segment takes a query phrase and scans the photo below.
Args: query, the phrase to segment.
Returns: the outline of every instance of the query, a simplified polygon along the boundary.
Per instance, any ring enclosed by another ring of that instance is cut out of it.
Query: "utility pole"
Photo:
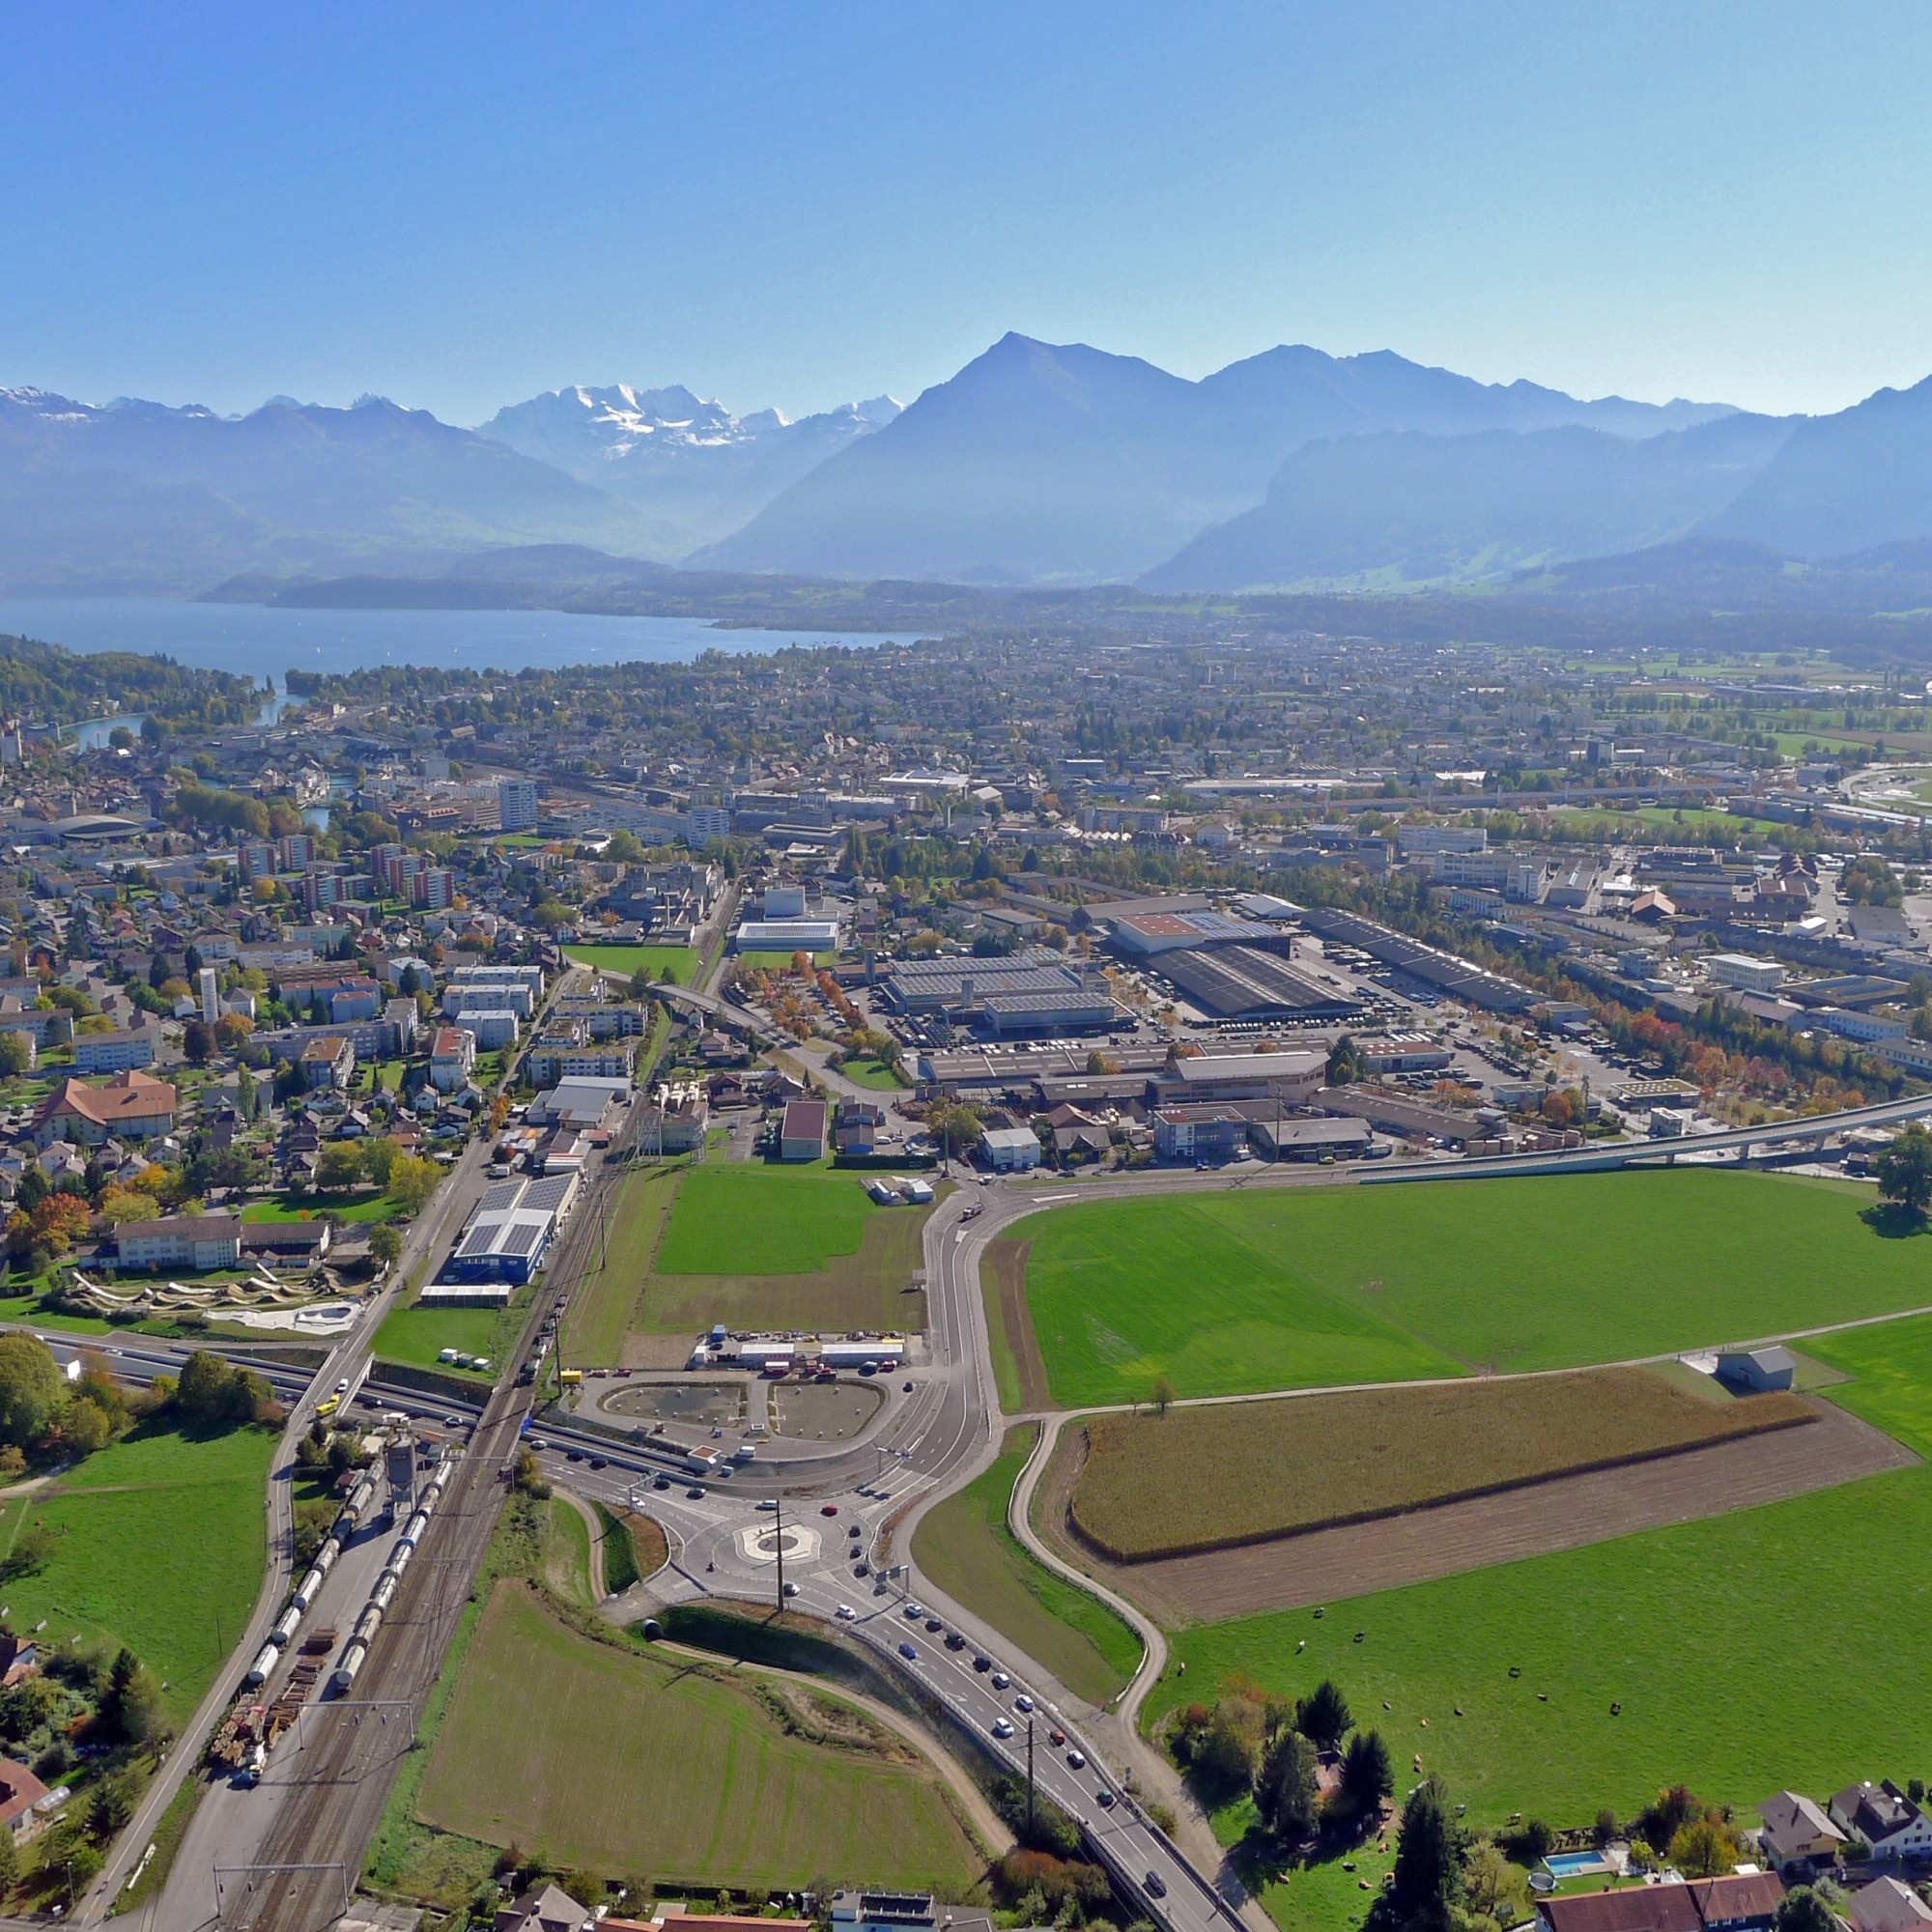
[[[1033,1835],[1035,1801],[1035,1723],[1033,1715],[1029,1712],[1027,1719],[1027,1832],[1029,1840]]]
[[[775,1494],[775,1547],[777,1559],[778,1609],[782,1612],[784,1602],[783,1559],[784,1538],[782,1522],[781,1499]]]

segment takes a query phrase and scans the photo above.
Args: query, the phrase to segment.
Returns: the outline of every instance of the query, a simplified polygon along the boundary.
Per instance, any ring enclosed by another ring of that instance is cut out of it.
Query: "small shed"
[[[1738,1388],[1753,1392],[1787,1390],[1793,1386],[1797,1358],[1782,1345],[1757,1349],[1721,1350],[1718,1355],[1716,1373],[1718,1379]]]

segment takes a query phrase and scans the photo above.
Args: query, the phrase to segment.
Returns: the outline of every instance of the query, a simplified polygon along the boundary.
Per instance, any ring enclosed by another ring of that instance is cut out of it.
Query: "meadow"
[[[717,1162],[686,1172],[656,1254],[655,1271],[665,1274],[765,1274],[805,1273],[823,1268],[832,1258],[858,1252],[867,1221],[880,1212],[857,1177],[823,1166],[785,1166],[757,1162]]]
[[[1070,1407],[1145,1400],[1154,1378],[1165,1374],[1183,1398],[1477,1372],[1503,1373],[1579,1366],[1792,1332],[1932,1304],[1932,1236],[1888,1237],[1862,1218],[1871,1196],[1854,1185],[1730,1170],[1677,1170],[1318,1189],[1280,1188],[1060,1208],[1031,1223],[1026,1291],[1037,1347],[1054,1400]]]
[[[932,1775],[861,1750],[835,1748],[785,1733],[750,1686],[642,1649],[628,1651],[572,1631],[551,1614],[526,1585],[499,1581],[483,1613],[421,1781],[415,1811],[424,1824],[492,1845],[536,1846],[568,1865],[708,1885],[796,1887],[817,1878],[906,1888],[968,1886],[980,1867],[971,1845]]]
[[[45,1641],[70,1635],[135,1651],[164,1684],[163,1706],[171,1723],[185,1722],[243,1629],[261,1585],[266,1559],[264,1496],[275,1436],[264,1429],[242,1428],[213,1435],[190,1435],[151,1422],[33,1492],[0,1498],[0,1555],[30,1526],[43,1526],[54,1536],[56,1548],[42,1572],[8,1582],[4,1595],[11,1627],[24,1632],[46,1620]]]
[[[449,1375],[488,1387],[497,1379],[506,1353],[516,1345],[534,1290],[527,1286],[518,1289],[506,1308],[424,1308],[414,1300],[388,1313],[376,1333],[373,1352],[379,1358]],[[444,1348],[488,1359],[492,1365],[487,1371],[469,1371],[438,1359]]]
[[[1165,1414],[1103,1414],[1084,1425],[1087,1455],[1071,1492],[1070,1516],[1080,1533],[1109,1557],[1122,1562],[1212,1549],[1389,1514],[1583,1469],[1604,1467],[1810,1420],[1810,1408],[1790,1393],[1707,1399],[1644,1368],[1610,1368],[1564,1376],[1467,1380],[1445,1385],[1175,1408]]]
[[[571,1366],[619,1364],[627,1335],[684,1334],[722,1321],[736,1328],[917,1329],[923,1325],[923,1296],[911,1283],[923,1264],[922,1236],[929,1208],[877,1208],[854,1176],[828,1168],[718,1161],[707,1165],[640,1171],[624,1180],[603,1261],[593,1261],[575,1295],[564,1334],[563,1357]]]
[[[1170,1673],[1149,1700],[1148,1721],[1238,1675],[1293,1695],[1330,1675],[1389,1740],[1401,1783],[1416,1751],[1478,1826],[1501,1823],[1516,1810],[1560,1825],[1585,1825],[1604,1804],[1627,1817],[1662,1785],[1682,1778],[1708,1799],[1747,1808],[1780,1787],[1825,1795],[1854,1779],[1920,1772],[1924,1711],[1932,1701],[1932,1658],[1910,1642],[1889,1647],[1883,1667],[1861,1668],[1846,1646],[1846,1631],[1922,1629],[1932,1596],[1920,1555],[1932,1531],[1932,1468],[1922,1464],[1805,1496],[1323,1606],[1188,1629],[1174,1643],[1185,1679]],[[1932,1318],[1851,1330],[1806,1350],[1851,1377],[1831,1397],[1923,1455],[1932,1455]]]
[[[632,977],[641,971],[653,980],[667,980],[679,985],[691,985],[699,958],[695,949],[671,945],[570,945],[563,949],[567,959],[598,971]]]
[[[1094,1705],[1105,1705],[1124,1688],[1139,1664],[1143,1647],[1132,1628],[1099,1601],[1038,1563],[1011,1532],[1007,1520],[1009,1501],[1036,1434],[1030,1426],[1010,1432],[1001,1455],[972,1483],[926,1513],[912,1538],[914,1561],[934,1587],[972,1608],[1024,1653],[1039,1662],[1072,1691]]]
[[[615,1365],[621,1357],[622,1344],[637,1309],[642,1282],[650,1271],[666,1217],[683,1170],[675,1168],[641,1168],[624,1177],[600,1252],[593,1252],[581,1284],[572,1297],[562,1335],[560,1358],[566,1365]]]
[[[245,1222],[321,1218],[326,1215],[347,1222],[373,1223],[390,1220],[400,1211],[399,1205],[383,1193],[320,1193],[289,1188],[244,1206],[241,1218]]]

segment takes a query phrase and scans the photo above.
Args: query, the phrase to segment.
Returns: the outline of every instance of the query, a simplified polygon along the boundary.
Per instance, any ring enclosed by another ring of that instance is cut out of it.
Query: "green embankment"
[[[934,1586],[985,1619],[1023,1653],[1037,1660],[1077,1695],[1102,1706],[1122,1690],[1139,1664],[1143,1647],[1130,1626],[1095,1598],[1043,1567],[1014,1536],[1008,1522],[1008,1505],[1036,1435],[1032,1426],[1010,1432],[1001,1456],[967,1488],[934,1507],[922,1520],[912,1542],[915,1560]]]

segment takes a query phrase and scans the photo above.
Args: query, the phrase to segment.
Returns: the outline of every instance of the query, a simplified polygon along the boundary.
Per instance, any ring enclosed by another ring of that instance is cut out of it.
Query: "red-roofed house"
[[[60,1139],[83,1145],[99,1145],[111,1137],[123,1140],[152,1138],[173,1131],[178,1096],[174,1086],[130,1067],[99,1087],[71,1077],[43,1101],[33,1120],[33,1139],[43,1149]]]

